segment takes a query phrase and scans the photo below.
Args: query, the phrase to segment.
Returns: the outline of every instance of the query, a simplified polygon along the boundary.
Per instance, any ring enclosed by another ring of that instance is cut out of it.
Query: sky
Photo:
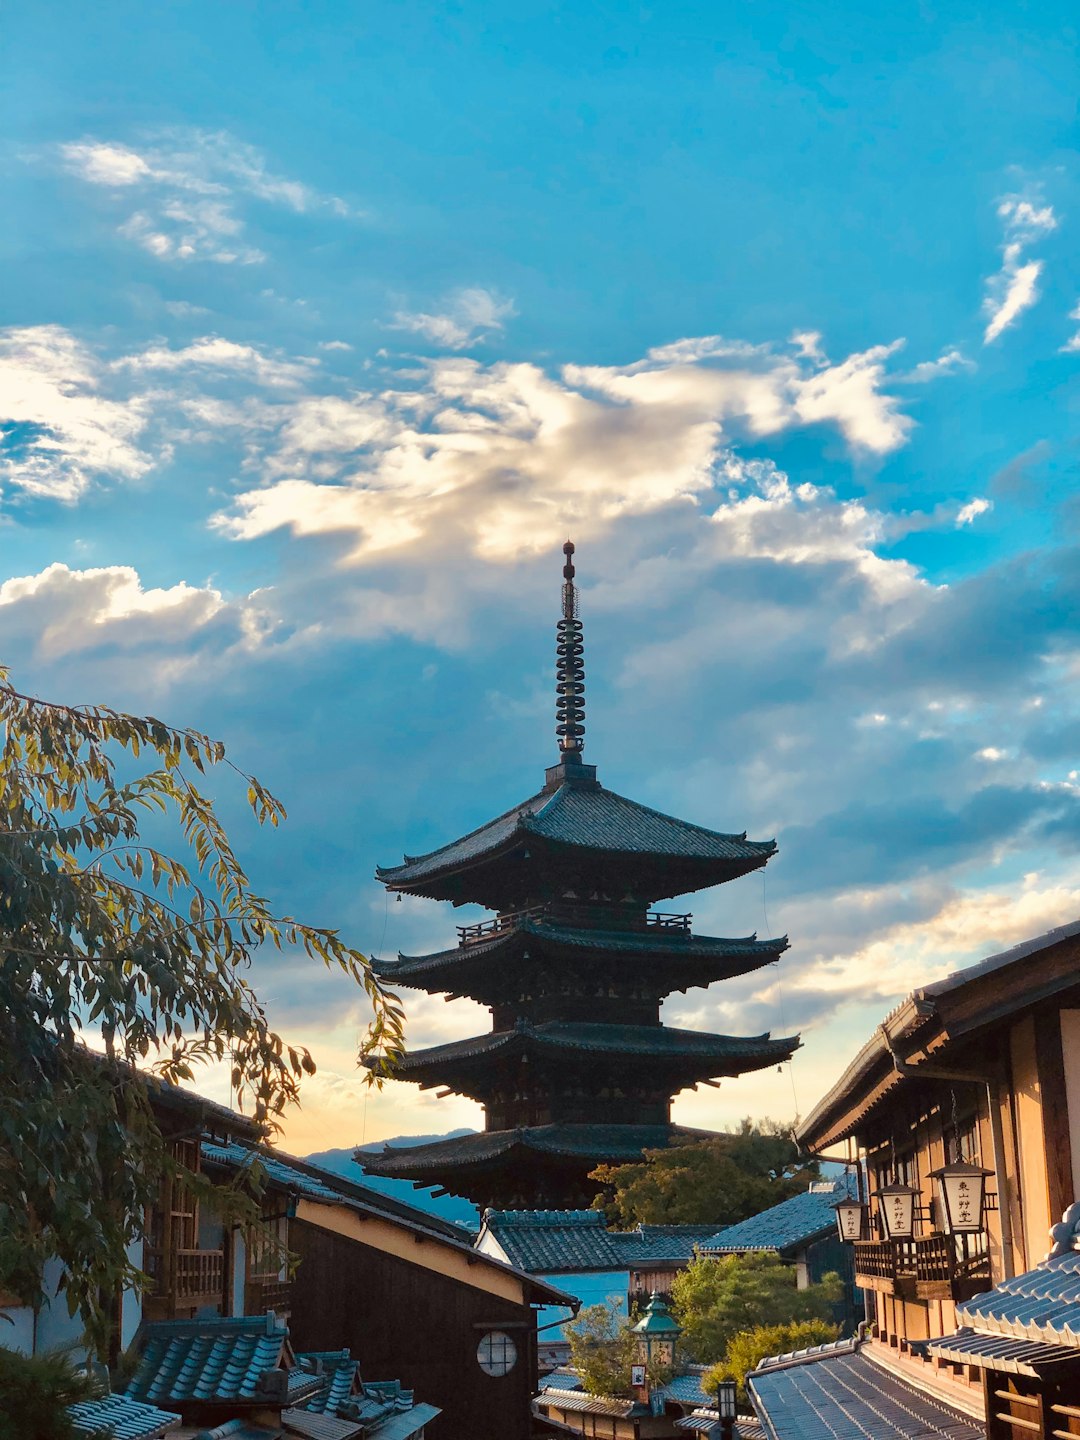
[[[588,683],[586,757],[617,792],[710,827],[779,841],[767,871],[685,900],[702,933],[791,936],[781,966],[667,1001],[666,1022],[734,1034],[802,1033],[792,1065],[678,1097],[675,1118],[704,1128],[808,1112],[884,1014],[911,988],[1080,914],[1080,500],[1077,496],[1080,300],[1076,15],[1066,4],[665,3],[198,3],[41,3],[7,8],[0,152],[0,634],[18,686],[59,701],[101,701],[211,731],[287,805],[283,830],[259,833],[226,778],[213,791],[257,886],[279,907],[377,954],[443,949],[475,912],[385,896],[372,870],[445,843],[535,792],[554,755],[554,636],[564,538],[576,540]],[[479,1107],[395,1082],[372,1094],[354,1065],[366,1002],[348,983],[290,955],[258,961],[254,979],[276,1025],[319,1063],[283,1139],[296,1152],[481,1124]],[[482,1032],[491,1021],[479,1006],[405,992],[414,1048]]]

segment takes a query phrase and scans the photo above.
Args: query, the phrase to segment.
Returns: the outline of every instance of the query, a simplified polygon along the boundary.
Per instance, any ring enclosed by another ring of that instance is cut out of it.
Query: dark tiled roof
[[[298,1367],[313,1374],[318,1364],[324,1387],[303,1402],[303,1409],[322,1414],[336,1414],[340,1406],[350,1399],[359,1389],[358,1362],[352,1358],[348,1349],[337,1352],[311,1352],[296,1356]]]
[[[483,1223],[515,1265],[536,1273],[560,1273],[623,1270],[650,1264],[689,1262],[696,1247],[713,1232],[710,1226],[643,1226],[624,1232],[608,1231],[602,1213],[594,1210],[488,1210]]]
[[[964,1326],[1050,1344],[1065,1344],[1080,1348],[1080,1252],[1068,1251],[1063,1254],[1049,1258],[1034,1269],[1003,1282],[993,1290],[980,1294],[957,1306],[957,1319]]]
[[[787,937],[759,941],[756,936],[730,938],[690,935],[652,925],[645,931],[616,931],[576,928],[527,919],[485,941],[426,955],[412,956],[399,954],[396,960],[373,960],[376,970],[399,981],[461,966],[484,956],[494,956],[519,943],[521,936],[534,937],[571,950],[616,952],[627,955],[639,955],[664,966],[689,960],[702,961],[730,959],[738,964],[732,973],[741,973],[773,961],[789,947]]]
[[[367,1427],[358,1421],[340,1418],[334,1413],[316,1412],[301,1408],[287,1408],[281,1414],[282,1423],[288,1432],[302,1437],[306,1440],[360,1440],[369,1433]]]
[[[705,1366],[695,1371],[677,1375],[659,1389],[665,1401],[679,1404],[699,1406],[706,1404],[710,1397],[701,1389],[701,1379]]]
[[[237,1144],[224,1145],[203,1141],[202,1152],[204,1161],[230,1168],[260,1165],[264,1170],[268,1181],[283,1187],[296,1194],[320,1203],[360,1206],[463,1245],[472,1245],[473,1234],[470,1230],[355,1181],[307,1162],[263,1146],[255,1148]]]
[[[409,1177],[430,1172],[477,1167],[497,1160],[517,1146],[542,1154],[614,1162],[639,1160],[643,1151],[712,1138],[711,1133],[672,1125],[551,1125],[471,1134],[418,1146],[388,1147],[381,1152],[363,1152],[363,1164],[373,1172]]]
[[[136,1401],[126,1395],[110,1395],[100,1399],[80,1402],[67,1408],[76,1435],[94,1435],[105,1433],[119,1440],[156,1440],[181,1422],[181,1415],[162,1410],[152,1405]]]
[[[835,1229],[836,1221],[834,1207],[841,1198],[857,1195],[858,1181],[855,1175],[843,1175],[834,1182],[814,1182],[807,1191],[786,1200],[759,1214],[714,1233],[701,1247],[707,1252],[742,1253],[759,1250],[784,1251]]]
[[[388,1416],[367,1432],[373,1440],[410,1440],[442,1413],[440,1409],[431,1405],[422,1403],[414,1406],[408,1411]]]
[[[1075,1370],[1080,1367],[1080,1351],[1075,1346],[1045,1343],[1018,1338],[997,1332],[980,1332],[964,1327],[953,1334],[930,1342],[926,1348],[933,1355],[953,1362],[1037,1377],[1064,1364]]]
[[[473,1248],[474,1235],[471,1231],[331,1172],[292,1157],[284,1157],[263,1147],[252,1149],[244,1146],[203,1144],[203,1155],[209,1162],[231,1167],[246,1167],[256,1161],[263,1166],[269,1179],[298,1195],[319,1204],[333,1204],[406,1226],[409,1230],[441,1241],[507,1273],[514,1273],[531,1288],[534,1299],[546,1304],[570,1305],[573,1298],[533,1276],[516,1270],[489,1256],[477,1255]],[[435,1145],[391,1151],[394,1156],[410,1156],[421,1150],[432,1151]],[[363,1165],[375,1172],[380,1157],[363,1152]],[[461,1139],[482,1140],[486,1136],[470,1135]],[[438,1142],[453,1145],[455,1141]]]
[[[377,877],[391,886],[406,886],[454,869],[501,850],[517,836],[535,835],[562,844],[606,852],[671,856],[703,860],[726,860],[753,868],[766,862],[776,849],[775,841],[749,842],[744,835],[720,833],[671,817],[598,786],[589,789],[565,784],[553,792],[541,792],[464,837],[422,857],[408,857],[401,866],[377,869]]]
[[[289,1359],[287,1329],[270,1314],[264,1317],[153,1322],[140,1327],[141,1351],[138,1367],[128,1389],[129,1395],[143,1402],[182,1405],[186,1403],[254,1403],[265,1394],[260,1379],[266,1371],[281,1368]]]
[[[814,1351],[764,1362],[746,1378],[755,1409],[769,1440],[828,1440],[880,1440],[887,1435],[892,1440],[982,1440],[985,1431],[970,1418],[950,1408],[882,1368],[848,1341]]]
[[[405,1054],[394,1070],[402,1076],[431,1065],[443,1066],[460,1061],[502,1053],[530,1052],[557,1054],[586,1053],[639,1057],[643,1060],[695,1058],[716,1064],[718,1074],[730,1064],[738,1064],[741,1070],[764,1066],[786,1060],[800,1044],[798,1036],[773,1040],[768,1033],[751,1037],[734,1037],[672,1028],[666,1026],[626,1025],[602,1023],[552,1021],[533,1026],[521,1023],[513,1030],[494,1032]]]
[[[540,1378],[539,1386],[541,1390],[578,1391],[583,1389],[580,1377],[575,1369],[568,1367],[561,1367]]]

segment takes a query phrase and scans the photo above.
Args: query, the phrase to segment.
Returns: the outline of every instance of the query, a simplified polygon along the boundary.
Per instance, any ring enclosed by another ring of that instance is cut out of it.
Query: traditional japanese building
[[[475,999],[492,1010],[492,1033],[409,1053],[396,1071],[396,1077],[471,1097],[485,1105],[485,1133],[361,1156],[364,1168],[469,1196],[482,1207],[575,1206],[595,1193],[587,1175],[600,1163],[638,1160],[643,1150],[705,1136],[671,1124],[671,1098],[685,1087],[786,1062],[799,1038],[737,1037],[668,1028],[660,1022],[660,1003],[667,994],[744,974],[778,960],[788,941],[694,936],[688,914],[659,913],[658,902],[735,879],[766,864],[777,846],[683,822],[618,795],[599,783],[594,765],[584,764],[584,660],[571,542],[566,543],[561,617],[557,628],[557,734],[560,756],[536,794],[460,840],[376,874],[391,892],[490,908],[495,918],[458,929],[458,945],[444,952],[375,962],[380,975],[391,984]]]

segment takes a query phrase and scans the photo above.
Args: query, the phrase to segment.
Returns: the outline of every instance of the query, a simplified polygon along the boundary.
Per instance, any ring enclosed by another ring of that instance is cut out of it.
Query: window
[[[503,1331],[489,1331],[481,1338],[477,1350],[477,1359],[481,1368],[486,1374],[496,1377],[505,1375],[513,1369],[517,1359],[517,1351],[513,1339]]]

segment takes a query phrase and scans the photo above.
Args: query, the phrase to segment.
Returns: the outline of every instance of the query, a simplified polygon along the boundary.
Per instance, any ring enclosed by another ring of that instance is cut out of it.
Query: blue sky
[[[792,935],[781,970],[671,1000],[669,1021],[736,1033],[801,1029],[806,1043],[788,1070],[679,1098],[677,1116],[700,1126],[808,1109],[870,1028],[906,989],[1080,911],[1077,368],[1080,363],[1076,34],[1069,6],[634,5],[46,4],[8,13],[0,257],[0,606],[7,659],[21,685],[64,700],[102,699],[212,730],[287,802],[291,821],[280,835],[254,834],[227,786],[221,797],[259,881],[285,910],[340,927],[366,950],[439,948],[463,917],[420,902],[387,905],[371,870],[450,839],[532,792],[553,751],[553,636],[563,538],[578,541],[589,676],[587,756],[612,788],[701,823],[780,841],[769,871],[689,902],[703,931]],[[289,1038],[310,1043],[322,1069],[286,1137],[299,1150],[477,1122],[475,1108],[396,1085],[368,1097],[351,1061],[364,1006],[347,988],[291,957],[261,965],[258,983]],[[410,1003],[414,1044],[484,1029],[485,1013],[425,997]]]

